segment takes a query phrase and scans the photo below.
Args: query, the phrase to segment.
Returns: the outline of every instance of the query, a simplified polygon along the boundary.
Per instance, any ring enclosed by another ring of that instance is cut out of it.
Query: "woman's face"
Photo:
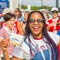
[[[37,36],[41,34],[39,33],[42,33],[43,23],[43,19],[40,13],[34,12],[36,13],[32,13],[30,17],[29,23],[29,27],[31,31],[32,34]]]
[[[17,17],[21,16],[20,15],[20,12],[16,9],[14,12],[14,13],[16,16]]]
[[[57,11],[53,11],[52,13],[52,17],[55,18],[57,18],[58,12]]]
[[[14,27],[15,18],[13,16],[9,21],[5,22],[7,27],[11,29],[12,29],[13,25]]]

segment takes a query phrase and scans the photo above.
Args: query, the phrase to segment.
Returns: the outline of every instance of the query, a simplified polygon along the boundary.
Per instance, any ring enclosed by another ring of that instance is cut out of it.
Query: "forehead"
[[[36,12],[35,12],[31,14],[30,18],[42,18],[42,15],[40,13]]]

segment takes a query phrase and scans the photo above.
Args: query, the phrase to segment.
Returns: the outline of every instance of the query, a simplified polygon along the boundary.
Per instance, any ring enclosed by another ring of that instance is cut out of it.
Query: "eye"
[[[43,19],[41,19],[37,20],[38,23],[42,23],[43,21]]]
[[[34,23],[36,21],[32,19],[29,20],[30,23]]]

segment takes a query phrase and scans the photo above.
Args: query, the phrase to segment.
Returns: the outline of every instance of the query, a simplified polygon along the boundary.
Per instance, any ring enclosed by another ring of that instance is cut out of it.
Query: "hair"
[[[6,13],[4,16],[4,21],[6,22],[9,21],[13,16],[15,19],[15,15],[11,13]]]
[[[56,56],[56,60],[58,59],[58,50],[56,45],[52,39],[50,37],[47,31],[46,25],[46,21],[44,16],[43,13],[42,13],[39,11],[33,11],[29,13],[26,26],[25,33],[27,39],[28,36],[28,39],[31,32],[29,26],[29,20],[31,15],[36,12],[40,14],[44,20],[43,21],[44,26],[42,30],[42,34],[46,39],[51,46],[52,44],[52,46],[54,50],[54,52]],[[53,54],[53,52],[51,53]],[[54,58],[52,59],[54,60]],[[25,38],[25,40],[26,40],[26,39]],[[55,55],[53,55],[53,56],[54,56]]]
[[[14,9],[19,11],[18,12],[20,13],[20,16],[22,16],[22,13],[20,9],[18,8]]]

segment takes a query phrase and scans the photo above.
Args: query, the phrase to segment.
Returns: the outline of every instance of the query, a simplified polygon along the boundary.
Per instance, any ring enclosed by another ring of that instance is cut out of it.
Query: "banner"
[[[3,9],[8,7],[8,0],[0,0],[0,15],[2,13]]]

